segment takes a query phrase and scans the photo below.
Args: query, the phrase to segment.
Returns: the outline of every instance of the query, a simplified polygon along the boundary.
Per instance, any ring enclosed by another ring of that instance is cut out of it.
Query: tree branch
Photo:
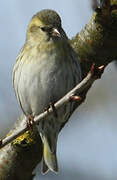
[[[86,77],[86,76],[90,69],[93,63],[94,63],[98,66],[104,65],[106,66],[107,65],[114,60],[117,59],[117,9],[112,10],[113,6],[114,8],[116,4],[117,6],[117,1],[115,0],[108,1],[112,3],[111,4],[111,6],[109,2],[109,6],[108,6],[101,8],[101,11],[97,12],[95,12],[90,21],[83,29],[83,30],[70,40],[72,46],[78,54],[80,61],[83,74],[83,78]]]
[[[83,78],[86,77],[81,84],[84,88],[78,87],[81,88],[79,92],[84,92],[79,95],[84,96],[83,101],[89,89],[95,80],[94,75],[88,74],[89,70],[90,70],[93,63],[95,63],[97,67],[102,66],[102,65],[107,66],[111,62],[117,58],[117,5],[117,0],[110,0],[108,5],[101,7],[100,5],[100,10],[95,12],[90,21],[81,32],[74,37],[70,42],[72,46],[78,54],[78,57],[80,61],[81,67],[83,74]],[[24,132],[24,127],[26,127],[26,118],[23,114],[18,120],[14,127],[7,136],[7,139],[3,140],[2,147],[3,147],[0,151],[0,180],[32,180],[33,176],[32,174],[33,170],[36,166],[41,160],[42,156],[42,143],[39,135],[35,125],[32,131],[27,131],[23,134],[15,139],[13,142],[8,144],[4,146],[5,143],[12,140],[12,137],[9,141],[9,138],[18,131],[22,129]],[[82,102],[78,101],[79,105]],[[89,78],[87,84],[87,78]],[[86,88],[84,85],[86,82]],[[44,116],[45,114],[48,112],[44,112]],[[65,97],[68,98],[68,96]]]

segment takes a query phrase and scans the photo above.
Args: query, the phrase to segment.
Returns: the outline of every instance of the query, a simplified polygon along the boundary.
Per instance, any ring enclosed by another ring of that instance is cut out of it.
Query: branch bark
[[[95,63],[97,67],[103,65],[107,66],[111,62],[117,59],[117,0],[110,0],[110,4],[99,8],[101,9],[95,12],[90,21],[81,32],[76,35],[70,42],[72,46],[78,54],[80,61],[83,74],[83,79],[87,75],[93,63]],[[33,170],[36,166],[41,160],[42,156],[42,142],[35,126],[32,131],[27,131],[22,135],[16,138],[13,142],[8,144],[0,150],[0,180],[32,180],[33,176],[32,174]],[[21,115],[14,127],[7,136],[8,137],[26,126],[26,119],[24,115]],[[92,81],[81,94],[85,96],[94,81],[94,77]]]
[[[74,37],[72,39],[70,42],[71,42],[72,46],[78,54],[78,56],[80,60],[83,74],[83,78],[86,77],[86,76],[90,69],[93,62],[94,63],[95,62],[97,66],[105,65],[106,66],[107,65],[114,60],[117,59],[117,12],[117,8],[113,10],[112,10],[115,5],[117,5],[117,1],[115,0],[111,0],[111,7],[109,4],[109,9],[107,5],[105,8],[100,9],[100,11],[94,13],[89,23],[85,26],[83,30]]]

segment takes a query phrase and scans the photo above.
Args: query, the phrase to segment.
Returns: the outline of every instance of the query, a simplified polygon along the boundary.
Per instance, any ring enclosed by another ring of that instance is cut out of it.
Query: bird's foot
[[[34,117],[31,115],[30,115],[26,118],[28,118],[27,125],[27,126],[29,130],[33,128],[34,122]]]
[[[45,112],[46,110],[49,115],[49,108],[52,108],[53,113],[56,119],[58,116],[54,103],[50,102],[52,103],[49,103],[48,107],[44,109]]]
[[[52,109],[53,113],[56,119],[57,117],[58,119],[58,116],[54,103],[50,102],[52,103],[49,104]]]

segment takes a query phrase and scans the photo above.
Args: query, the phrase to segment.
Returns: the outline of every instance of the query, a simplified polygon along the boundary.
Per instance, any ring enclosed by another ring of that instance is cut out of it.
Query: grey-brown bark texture
[[[94,63],[98,66],[103,65],[107,65],[111,62],[117,59],[117,0],[102,0],[102,4],[100,9],[97,8],[89,23],[85,27],[82,31],[75,36],[72,40],[70,40],[72,46],[78,54],[80,61],[83,74],[83,79],[87,74],[91,67],[92,63]],[[6,146],[0,150],[0,180],[32,180],[33,178],[32,171],[41,160],[42,156],[42,143],[39,135],[35,126],[32,131],[28,131]],[[14,128],[9,132],[8,136],[13,133],[19,128],[23,127],[26,122],[25,116],[21,115],[14,126]],[[89,90],[87,88],[84,94]]]

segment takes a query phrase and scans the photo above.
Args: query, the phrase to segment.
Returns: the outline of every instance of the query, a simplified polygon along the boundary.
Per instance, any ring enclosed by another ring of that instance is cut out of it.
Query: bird
[[[13,85],[17,99],[25,116],[28,118],[30,116],[34,118],[36,116],[43,112],[48,107],[50,103],[54,104],[55,103],[79,83],[81,82],[82,78],[82,74],[78,58],[78,54],[74,51],[70,44],[69,40],[65,32],[62,27],[61,19],[57,12],[53,10],[49,9],[43,9],[32,17],[27,29],[26,40],[16,59],[16,61],[13,67],[12,76]],[[42,140],[43,146],[43,154],[42,173],[46,174],[49,170],[53,172],[58,173],[59,170],[57,156],[57,147],[58,135],[63,126],[65,125],[74,110],[77,106],[76,102],[70,102],[60,108],[57,112],[57,116],[53,115],[46,118],[39,122],[38,129],[40,135]]]

